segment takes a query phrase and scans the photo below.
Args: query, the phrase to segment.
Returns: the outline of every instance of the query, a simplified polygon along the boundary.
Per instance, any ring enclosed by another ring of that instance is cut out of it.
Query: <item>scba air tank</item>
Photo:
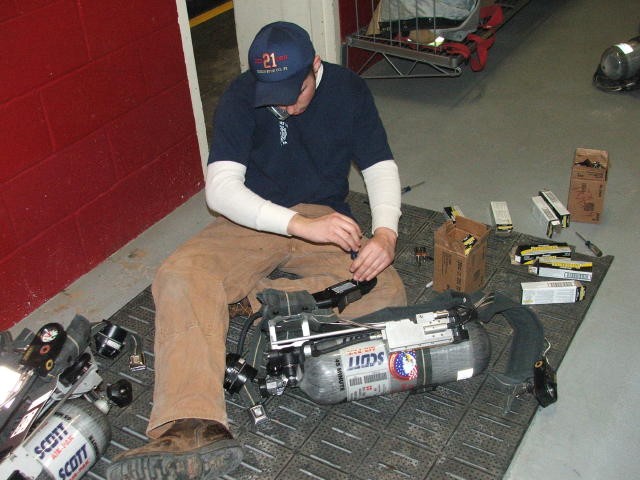
[[[311,399],[320,404],[332,404],[385,394],[410,390],[422,386],[443,384],[457,381],[472,377],[484,371],[488,365],[491,353],[490,340],[484,328],[476,322],[471,322],[464,325],[470,337],[462,342],[435,347],[389,353],[385,340],[370,340],[316,356],[305,356],[302,379],[298,385]],[[324,343],[325,348],[330,342],[337,345],[341,340],[335,339]]]
[[[614,45],[607,48],[603,53],[601,59],[600,67],[602,71],[609,79],[616,80],[628,79],[636,75],[640,70],[640,36],[631,39],[626,42]]]
[[[16,461],[16,465],[23,473],[34,472],[36,466],[39,471],[37,475],[27,475],[27,478],[34,478],[38,480],[72,480],[80,478],[88,472],[106,449],[111,437],[111,429],[105,414],[89,402],[83,399],[68,400],[50,417],[39,427],[37,433],[22,446],[25,457],[18,454]],[[24,464],[28,461],[30,465]]]

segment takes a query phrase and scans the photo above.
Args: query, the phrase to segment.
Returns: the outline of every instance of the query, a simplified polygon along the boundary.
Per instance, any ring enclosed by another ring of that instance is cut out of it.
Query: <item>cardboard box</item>
[[[563,281],[521,282],[522,294],[521,301],[522,305],[542,304],[567,303],[574,303],[584,299],[586,289],[580,282],[573,280],[567,280]]]
[[[455,223],[447,220],[435,233],[434,267],[433,290],[440,292],[450,289],[461,292],[468,293],[476,291],[484,287],[486,280],[487,241],[490,230],[485,224],[477,222],[465,217],[457,217]]]
[[[490,201],[493,224],[496,230],[496,234],[503,235],[509,235],[513,230],[513,225],[507,202],[503,201]]]
[[[572,220],[576,222],[600,223],[604,205],[604,198],[609,170],[611,165],[607,151],[582,148],[577,148],[572,167],[567,207],[571,214]]]

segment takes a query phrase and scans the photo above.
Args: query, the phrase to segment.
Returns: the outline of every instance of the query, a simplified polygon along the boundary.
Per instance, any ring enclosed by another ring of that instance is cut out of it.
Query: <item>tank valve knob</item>
[[[108,399],[112,402],[119,407],[125,407],[131,404],[133,398],[132,389],[132,384],[128,380],[122,379],[113,384],[109,385],[106,390],[106,394]]]

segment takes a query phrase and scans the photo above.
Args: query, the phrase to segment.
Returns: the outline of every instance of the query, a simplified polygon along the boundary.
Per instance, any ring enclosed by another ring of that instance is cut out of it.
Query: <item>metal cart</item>
[[[499,0],[494,3],[502,7],[503,21],[499,27],[484,29],[476,12],[455,26],[438,16],[438,1],[429,1],[432,11],[427,18],[417,12],[424,14],[424,0],[415,0],[415,19],[396,19],[378,22],[378,18],[391,19],[400,0],[371,0],[367,2],[360,0],[354,0],[356,32],[346,36],[344,52],[344,64],[350,66],[350,55],[353,49],[359,49],[369,53],[363,64],[354,68],[363,78],[381,78],[456,77],[460,75],[467,60],[464,55],[451,51],[446,45],[455,42],[466,45],[471,54],[475,54],[475,43],[466,38],[467,32],[471,31],[476,35],[485,39],[491,36],[526,4],[530,0]],[[383,60],[391,67],[391,73],[379,73],[380,69],[375,69],[377,73],[368,72],[369,67]],[[416,72],[417,65],[427,65],[429,69]],[[443,33],[448,37],[444,44],[437,37]]]

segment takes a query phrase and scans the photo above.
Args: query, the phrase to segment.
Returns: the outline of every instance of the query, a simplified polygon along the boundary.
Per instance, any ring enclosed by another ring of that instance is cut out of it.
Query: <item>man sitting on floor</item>
[[[322,61],[316,53],[307,32],[293,23],[277,22],[261,28],[249,49],[250,70],[237,77],[221,97],[214,119],[214,131],[206,178],[206,196],[209,207],[220,214],[206,229],[180,247],[160,267],[152,287],[156,310],[154,401],[147,433],[152,440],[146,445],[123,453],[108,469],[109,480],[161,478],[188,479],[217,477],[235,469],[242,459],[242,449],[229,432],[223,385],[225,366],[225,343],[229,321],[228,305],[247,297],[254,311],[260,307],[255,295],[266,288],[315,292],[348,278],[361,281],[377,278],[377,285],[365,300],[349,305],[340,315],[350,319],[387,307],[407,304],[402,282],[393,267],[400,210],[400,184],[398,171],[370,91],[362,79],[343,67]],[[371,239],[364,237],[345,200],[348,193],[348,175],[353,161],[361,171],[368,191],[373,222]],[[276,268],[295,275],[297,279],[267,278]]]

